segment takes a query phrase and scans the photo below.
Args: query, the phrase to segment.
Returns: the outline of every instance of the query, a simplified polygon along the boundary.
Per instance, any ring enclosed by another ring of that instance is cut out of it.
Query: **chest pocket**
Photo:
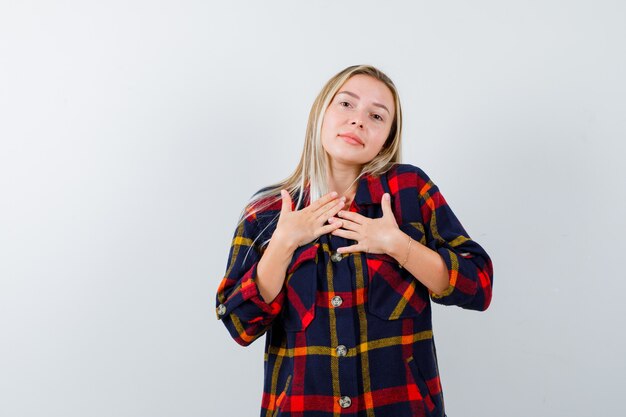
[[[315,305],[317,286],[317,273],[318,265],[317,260],[320,243],[310,243],[300,247],[295,251],[291,262],[287,270],[287,275],[285,280],[286,294],[286,299],[280,317],[284,330],[290,332],[296,332],[305,330],[314,318],[315,314]]]
[[[422,284],[409,272],[405,269],[400,267],[397,260],[386,254],[377,254],[367,253],[366,258],[369,276],[368,291],[368,311],[376,316],[385,320],[392,320],[419,316],[429,302],[428,289]],[[425,244],[424,225],[420,222],[407,222],[399,225],[400,230],[407,234],[414,240],[411,251],[416,244]]]
[[[368,311],[382,319],[391,320],[419,316],[427,305],[428,296],[427,289],[405,269],[400,269],[396,259],[384,254],[367,254],[368,271],[370,279],[368,289]]]

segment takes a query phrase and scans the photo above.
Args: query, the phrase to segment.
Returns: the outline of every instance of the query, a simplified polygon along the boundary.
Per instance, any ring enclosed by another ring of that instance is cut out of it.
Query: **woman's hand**
[[[356,240],[357,244],[336,249],[339,253],[354,252],[362,252],[379,254],[383,253],[387,254],[392,246],[394,231],[400,230],[392,212],[389,193],[384,193],[381,204],[383,216],[377,219],[371,219],[354,212],[346,211],[341,211],[338,215],[341,219],[331,219],[332,224],[343,222],[343,228],[335,230],[331,234],[343,237],[347,239]]]
[[[285,190],[281,190],[282,200],[282,206],[278,222],[272,238],[283,242],[291,249],[295,251],[296,248],[310,242],[323,234],[329,233],[342,226],[342,222],[338,220],[331,224],[326,224],[326,222],[345,206],[345,197],[337,198],[338,194],[334,192],[329,193],[322,197],[303,209],[296,211],[292,211],[292,201],[289,193]]]

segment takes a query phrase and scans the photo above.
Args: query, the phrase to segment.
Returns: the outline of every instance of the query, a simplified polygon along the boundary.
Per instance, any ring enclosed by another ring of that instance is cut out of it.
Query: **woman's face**
[[[348,79],[340,88],[325,112],[321,130],[322,145],[333,161],[349,165],[362,165],[372,160],[381,150],[389,134],[394,116],[395,109],[393,96],[389,88],[382,82],[370,76],[362,74],[357,74]]]

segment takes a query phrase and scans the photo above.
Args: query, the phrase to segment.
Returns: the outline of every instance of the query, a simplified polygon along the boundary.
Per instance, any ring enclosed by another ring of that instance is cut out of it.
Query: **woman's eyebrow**
[[[360,97],[354,93],[349,91],[344,90],[344,91],[339,92],[336,94],[346,94],[351,96],[357,99],[360,99]],[[386,106],[382,105],[384,104],[374,102],[373,105],[384,109],[389,115],[390,113]]]

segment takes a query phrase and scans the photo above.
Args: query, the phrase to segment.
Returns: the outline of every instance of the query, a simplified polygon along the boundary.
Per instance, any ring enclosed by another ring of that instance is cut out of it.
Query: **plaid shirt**
[[[344,416],[383,417],[446,416],[432,329],[430,301],[480,311],[487,309],[491,300],[493,273],[492,261],[483,248],[468,235],[437,187],[421,169],[409,164],[396,164],[380,177],[364,176],[359,181],[355,198],[349,210],[371,218],[382,217],[381,200],[383,193],[389,192],[395,217],[400,229],[416,241],[438,252],[449,270],[449,287],[441,296],[433,293],[388,255],[365,253],[338,254],[335,249],[356,243],[338,236],[326,234],[296,250],[286,273],[285,284],[276,298],[269,304],[262,299],[255,281],[260,252],[254,239],[261,230],[260,242],[272,236],[281,207],[280,200],[263,212],[248,216],[234,234],[225,276],[217,289],[216,312],[236,342],[245,347],[265,333],[265,374],[260,417],[327,417]]]

